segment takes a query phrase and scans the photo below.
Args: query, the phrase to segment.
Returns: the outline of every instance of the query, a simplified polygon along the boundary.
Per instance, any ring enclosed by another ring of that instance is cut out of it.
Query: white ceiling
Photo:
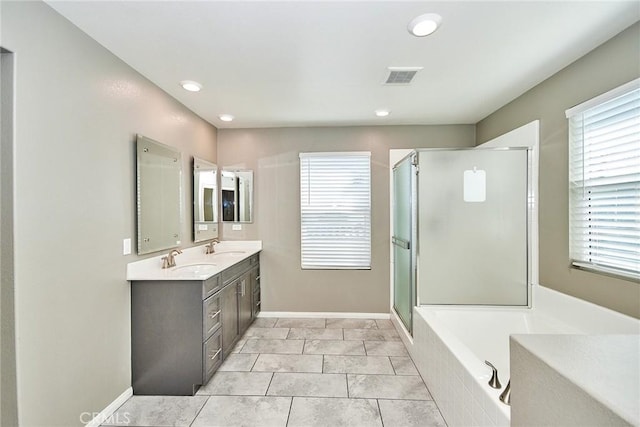
[[[47,3],[143,75],[218,128],[400,124],[473,124],[640,19],[640,2],[636,1],[332,1],[140,1],[51,1]],[[431,11],[442,15],[442,26],[431,36],[416,39],[405,29],[412,18]],[[392,87],[381,85],[390,66],[424,66],[409,86]],[[178,84],[184,79],[200,81],[204,89],[198,93],[185,92]],[[231,124],[219,121],[218,114],[229,113],[237,118]],[[392,114],[385,118],[375,117],[374,109],[389,108]]]

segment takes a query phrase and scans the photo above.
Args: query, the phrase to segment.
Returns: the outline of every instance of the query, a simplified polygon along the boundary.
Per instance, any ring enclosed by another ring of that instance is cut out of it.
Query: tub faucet
[[[507,384],[507,385],[502,393],[500,394],[499,399],[501,401],[505,404],[510,406],[510,378]]]
[[[499,382],[497,368],[494,367],[490,362],[485,360],[485,364],[489,366],[492,370],[492,374],[491,378],[488,383],[490,387],[491,387],[495,389],[500,389],[501,387],[500,380]]]
[[[163,257],[162,258],[163,263],[162,268],[164,269],[177,266],[176,265],[175,260],[175,255],[180,254],[183,252],[179,249],[173,249],[167,256]]]
[[[215,245],[219,243],[220,243],[218,239],[213,239],[209,244],[205,245],[205,254],[211,254],[215,252]]]

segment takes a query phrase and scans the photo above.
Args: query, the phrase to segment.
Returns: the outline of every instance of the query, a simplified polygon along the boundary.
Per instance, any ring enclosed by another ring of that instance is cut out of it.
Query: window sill
[[[577,269],[608,276],[637,283],[640,283],[640,273],[636,273],[623,271],[615,269],[592,264],[583,262],[572,261],[571,268]]]

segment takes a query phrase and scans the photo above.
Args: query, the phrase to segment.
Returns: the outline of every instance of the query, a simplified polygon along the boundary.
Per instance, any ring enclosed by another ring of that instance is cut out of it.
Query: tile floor
[[[111,417],[112,425],[145,426],[188,426],[192,427],[233,426],[331,426],[438,427],[447,426],[393,326],[389,320],[258,318],[247,331],[213,378],[192,397],[164,396],[133,396]]]

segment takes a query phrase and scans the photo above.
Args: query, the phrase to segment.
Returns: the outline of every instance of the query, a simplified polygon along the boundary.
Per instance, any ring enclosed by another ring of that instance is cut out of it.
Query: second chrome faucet
[[[163,264],[162,267],[164,269],[174,267],[176,266],[175,259],[175,255],[180,254],[183,252],[179,249],[172,249],[167,256],[162,257]]]
[[[219,243],[220,243],[218,239],[213,239],[211,242],[206,245],[205,246],[205,254],[213,254],[215,251],[215,245]]]

